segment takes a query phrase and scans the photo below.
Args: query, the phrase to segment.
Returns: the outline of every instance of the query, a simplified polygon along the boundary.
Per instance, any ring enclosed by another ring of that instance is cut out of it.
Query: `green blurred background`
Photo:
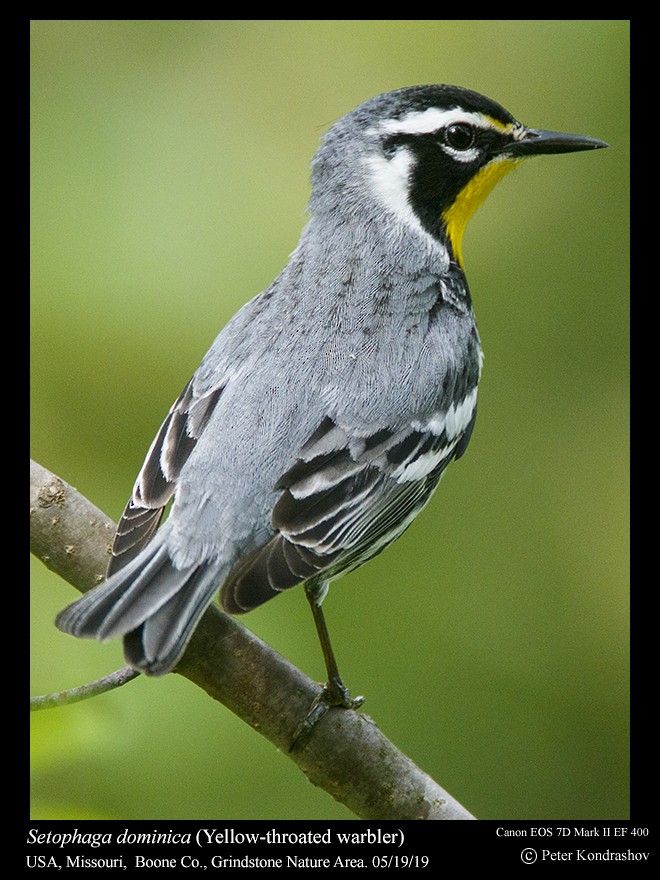
[[[463,250],[486,356],[478,424],[467,456],[451,468],[426,512],[395,546],[333,588],[325,606],[343,675],[353,691],[368,695],[364,709],[396,744],[480,818],[624,818],[629,815],[628,470],[628,21],[620,20],[33,20],[32,25],[32,455],[117,518],[160,421],[227,318],[275,277],[297,243],[309,193],[309,163],[321,134],[332,121],[376,93],[411,84],[445,81],[473,88],[499,101],[528,125],[593,135],[611,143],[609,151],[534,159],[504,181],[472,221]],[[32,818],[350,819],[349,811],[312,786],[284,755],[190,683],[174,675],[158,680],[139,679],[119,691],[74,706],[32,714]],[[79,642],[54,630],[53,617],[76,593],[36,561],[32,562],[31,689],[38,694],[81,684],[122,665],[120,645]],[[261,637],[319,681],[325,672],[303,592],[294,590],[242,620]]]

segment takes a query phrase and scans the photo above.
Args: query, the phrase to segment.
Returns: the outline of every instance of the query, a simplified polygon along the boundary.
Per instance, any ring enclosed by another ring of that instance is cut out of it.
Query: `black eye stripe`
[[[486,156],[502,150],[511,142],[513,137],[511,133],[473,125],[465,121],[457,120],[435,131],[423,132],[395,132],[384,137],[381,143],[382,152],[390,159],[402,145],[410,147],[418,156],[423,149],[432,147],[436,149],[439,145],[448,153],[467,153],[471,150],[476,150],[475,161],[481,156]]]
[[[400,146],[411,145],[416,143],[420,136],[406,133],[398,133],[387,136],[383,141],[382,145],[383,151],[386,155],[390,156],[395,153]]]
[[[387,136],[382,143],[383,152],[390,155],[403,145],[413,145],[426,142],[438,141],[454,150],[463,151],[469,149],[477,144],[478,136],[477,129],[468,123],[457,122],[435,132],[405,133],[397,133]]]

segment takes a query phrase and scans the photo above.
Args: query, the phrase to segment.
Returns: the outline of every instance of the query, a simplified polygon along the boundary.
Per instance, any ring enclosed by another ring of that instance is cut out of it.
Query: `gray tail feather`
[[[149,675],[161,675],[171,670],[179,660],[199,620],[211,601],[221,579],[221,567],[214,563],[208,563],[194,570],[180,589],[151,616],[124,637],[124,652],[128,663]]]
[[[56,626],[63,631],[80,638],[96,638],[103,641],[119,636],[124,636],[124,650],[127,662],[146,674],[161,675],[171,670],[180,658],[195,627],[222,579],[224,565],[216,562],[179,569],[174,567],[164,545],[154,541],[145,550],[106,580],[60,613],[56,619]]]

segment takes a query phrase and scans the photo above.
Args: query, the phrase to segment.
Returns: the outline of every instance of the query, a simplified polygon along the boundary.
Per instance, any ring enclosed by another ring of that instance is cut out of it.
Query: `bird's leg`
[[[340,707],[354,710],[360,707],[364,701],[364,696],[352,698],[341,678],[331,644],[327,627],[321,605],[327,589],[327,585],[322,585],[322,589],[306,586],[305,590],[312,612],[320,643],[326,667],[328,679],[320,694],[316,698],[312,704],[305,718],[296,730],[290,750],[294,748],[312,729],[315,724],[322,718],[331,707]]]
[[[338,706],[350,709],[357,709],[364,701],[364,697],[351,698],[348,690],[341,678],[332,648],[326,623],[321,604],[309,590],[307,593],[322,650],[328,676],[328,680],[322,692],[321,697],[330,706]]]

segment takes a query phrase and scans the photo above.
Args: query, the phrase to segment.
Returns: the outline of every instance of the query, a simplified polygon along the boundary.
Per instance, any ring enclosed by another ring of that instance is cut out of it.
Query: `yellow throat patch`
[[[459,193],[452,205],[443,213],[442,217],[454,254],[459,264],[463,269],[462,245],[463,237],[468,221],[500,180],[522,160],[507,157],[494,160],[479,171],[465,186]]]

